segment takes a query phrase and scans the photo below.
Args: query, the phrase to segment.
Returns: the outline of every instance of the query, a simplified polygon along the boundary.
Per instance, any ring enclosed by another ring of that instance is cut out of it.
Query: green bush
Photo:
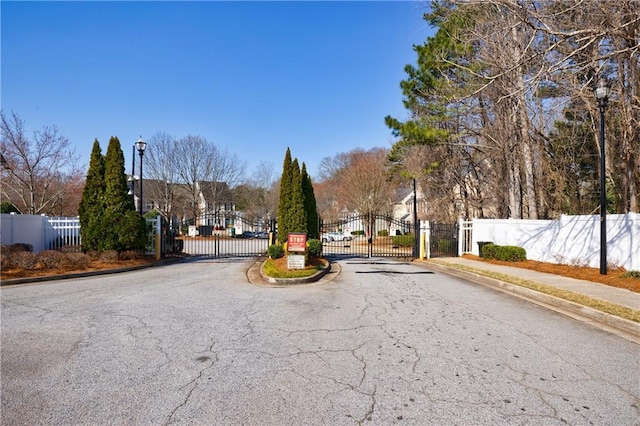
[[[119,251],[140,250],[144,250],[146,243],[147,245],[149,232],[148,225],[143,217],[134,211],[127,211],[116,224],[114,227],[116,231],[118,239],[116,247],[112,248]]]
[[[494,259],[504,261],[513,262],[522,261],[526,260],[526,251],[524,248],[515,246],[501,246],[493,244],[483,245],[482,253],[485,258]]]
[[[284,249],[282,245],[276,244],[274,244],[269,246],[267,252],[270,258],[275,259],[276,259],[280,258],[284,256]]]
[[[496,259],[496,251],[498,246],[494,244],[484,244],[481,249],[481,253],[482,257],[490,259]]]
[[[365,235],[365,234],[364,230],[355,230],[357,231],[352,231],[351,234],[353,236]]]
[[[414,236],[411,234],[404,234],[406,235],[401,235],[393,236],[392,238],[392,242],[393,246],[406,247],[413,247],[415,240]]]
[[[387,237],[389,236],[389,232],[386,230],[382,230],[378,231],[378,236],[381,237]]]
[[[640,271],[632,270],[627,272],[626,272],[621,276],[624,278],[629,278],[640,279]]]
[[[499,260],[510,261],[510,262],[525,261],[526,259],[526,251],[524,248],[515,246],[500,246],[498,257]]]
[[[307,253],[309,257],[313,258],[317,258],[322,256],[322,243],[320,240],[316,239],[311,239],[307,241],[308,246],[307,247]]]
[[[436,245],[437,249],[439,252],[450,253],[453,251],[453,242],[450,240],[444,239],[440,239],[436,241]]]

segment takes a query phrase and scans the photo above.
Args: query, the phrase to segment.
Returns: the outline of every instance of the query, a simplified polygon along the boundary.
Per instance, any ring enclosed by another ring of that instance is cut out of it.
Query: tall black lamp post
[[[143,140],[141,136],[135,144],[140,156],[140,188],[139,201],[140,199],[139,207],[139,211],[142,216],[143,210],[143,167],[142,162],[143,164],[143,158],[144,152],[146,148],[147,143]]]
[[[419,257],[419,244],[420,230],[418,221],[417,206],[417,197],[416,184],[416,180],[417,179],[413,178],[413,205],[414,233],[413,257]]]
[[[610,88],[606,79],[602,77],[598,79],[597,84],[594,90],[594,94],[597,100],[600,113],[600,194],[600,275],[607,275],[607,259],[606,220],[606,175],[605,152],[605,124],[604,119],[605,115],[605,111],[610,93]]]

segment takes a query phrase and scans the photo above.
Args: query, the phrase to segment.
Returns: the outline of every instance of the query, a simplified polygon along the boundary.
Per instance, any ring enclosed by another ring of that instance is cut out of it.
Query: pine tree
[[[291,153],[289,148],[287,148],[283,164],[283,169],[280,184],[279,204],[277,217],[278,223],[278,233],[277,238],[278,242],[282,243],[286,242],[288,233],[291,232],[291,228],[289,227],[290,221],[289,219],[290,215],[292,191],[292,166]]]
[[[302,176],[297,158],[293,160],[292,167],[292,186],[289,226],[290,232],[302,233],[307,234],[307,217],[305,209],[305,198],[303,190]]]
[[[318,239],[319,235],[317,205],[314,192],[313,185],[311,178],[307,172],[305,163],[303,161],[302,166],[302,187],[304,195],[304,208],[306,213],[307,223],[307,231],[309,238]]]
[[[101,228],[102,224],[102,216],[104,212],[105,170],[105,161],[98,140],[95,139],[93,146],[88,170],[81,200],[79,204],[78,213],[81,226],[80,230],[83,250],[86,251],[100,249],[99,244],[102,234]]]
[[[138,250],[144,248],[145,240],[145,220],[139,214],[134,211],[135,207],[132,198],[128,193],[128,189],[124,163],[124,156],[118,138],[113,136],[110,140],[105,158],[105,206],[102,224],[102,235],[100,247],[103,250]]]

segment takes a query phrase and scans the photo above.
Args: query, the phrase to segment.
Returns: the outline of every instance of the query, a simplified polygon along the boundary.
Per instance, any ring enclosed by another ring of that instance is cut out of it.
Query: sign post
[[[301,254],[287,254],[287,269],[304,269],[305,265],[306,240],[306,234],[302,233],[289,233],[287,237],[287,252],[296,253],[303,253]]]

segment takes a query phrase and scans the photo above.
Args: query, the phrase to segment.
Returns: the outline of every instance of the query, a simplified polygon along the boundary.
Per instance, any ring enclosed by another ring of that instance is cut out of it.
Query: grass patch
[[[493,278],[516,285],[556,297],[598,310],[602,312],[610,314],[636,322],[640,323],[640,311],[597,299],[587,296],[530,281],[499,273],[481,270],[461,265],[456,265],[444,262],[433,261],[431,258],[430,262],[449,267]]]
[[[305,269],[287,269],[287,265],[286,256],[278,259],[272,259],[270,258],[266,260],[263,266],[263,273],[272,278],[304,278],[309,277],[326,268],[327,264],[320,259],[310,259]]]

